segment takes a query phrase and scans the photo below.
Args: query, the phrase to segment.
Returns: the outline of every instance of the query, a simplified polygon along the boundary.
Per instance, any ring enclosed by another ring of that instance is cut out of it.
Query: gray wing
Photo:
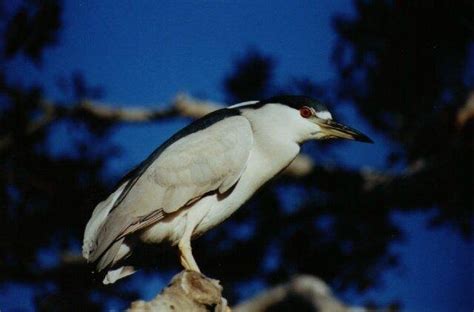
[[[111,244],[127,235],[161,220],[166,214],[174,212],[198,199],[207,193],[214,191],[224,193],[236,183],[246,167],[253,141],[253,137],[249,121],[243,116],[232,116],[217,122],[205,128],[190,134],[179,139],[167,147],[159,155],[141,174],[117,206],[111,210],[97,234],[95,244],[96,248],[90,251],[89,261],[93,262],[99,258],[104,251],[108,249]]]

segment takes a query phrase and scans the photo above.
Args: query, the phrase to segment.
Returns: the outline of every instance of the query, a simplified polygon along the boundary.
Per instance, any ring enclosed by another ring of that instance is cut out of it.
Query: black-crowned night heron
[[[103,282],[108,284],[133,273],[134,268],[126,264],[126,259],[131,253],[136,243],[168,243],[179,248],[182,266],[186,269],[200,272],[191,252],[191,239],[196,238],[222,222],[247,201],[259,188],[289,165],[297,155],[303,142],[314,139],[343,138],[366,142],[372,142],[367,136],[354,129],[335,122],[326,107],[316,100],[301,96],[277,96],[264,101],[254,101],[237,104],[211,113],[180,130],[158,148],[136,168],[124,177],[115,190],[107,199],[97,205],[85,229],[83,245],[83,255],[90,262],[97,264],[97,270],[106,272]]]

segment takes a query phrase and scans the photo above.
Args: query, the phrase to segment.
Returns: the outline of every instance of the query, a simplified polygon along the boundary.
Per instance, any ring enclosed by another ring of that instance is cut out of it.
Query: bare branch
[[[474,91],[472,91],[469,95],[464,106],[461,107],[458,111],[456,117],[456,125],[459,129],[460,128],[464,127],[469,120],[473,120],[474,118]]]
[[[93,118],[98,119],[111,121],[126,122],[132,123],[135,122],[147,122],[159,120],[164,118],[177,117],[178,111],[172,106],[164,109],[144,108],[135,107],[131,108],[126,108],[116,107],[88,100],[83,100],[77,108],[72,110],[71,113],[83,113],[88,115]]]
[[[107,121],[120,122],[149,122],[159,120],[166,118],[182,116],[196,118],[205,115],[205,110],[209,111],[212,104],[207,104],[203,101],[197,101],[188,97],[182,96],[178,96],[174,103],[165,108],[160,105],[154,105],[161,108],[139,108],[138,107],[128,108],[117,107],[95,101],[87,100],[80,101],[77,105],[71,106],[63,106],[48,100],[42,100],[39,105],[43,112],[41,116],[31,122],[26,128],[24,133],[27,137],[33,135],[42,130],[57,120],[64,117],[85,115],[91,118]],[[9,149],[14,142],[14,134],[9,134],[0,138],[0,151],[3,152]],[[199,104],[204,106],[200,109],[196,108]]]
[[[302,275],[294,278],[286,284],[280,285],[268,290],[265,290],[260,294],[244,302],[233,308],[233,312],[254,312],[276,310],[280,311],[287,310],[301,309],[314,311],[327,312],[362,312],[367,311],[363,308],[349,307],[343,303],[333,295],[328,285],[321,280],[313,276],[306,275]]]
[[[153,105],[151,107],[117,107],[117,106],[89,100],[84,100],[73,106],[65,106],[56,104],[50,101],[45,100],[40,103],[43,113],[40,117],[30,123],[26,129],[26,135],[32,135],[59,119],[64,117],[85,115],[91,118],[113,122],[141,123],[157,121],[168,118],[179,117],[183,117],[195,119],[200,118],[209,113],[215,110],[225,107],[225,105],[210,101],[205,101],[196,99],[185,94],[179,94],[172,102],[167,105]],[[300,178],[311,174],[315,169],[315,165],[313,161],[309,156],[300,154],[283,172],[284,175],[295,178]],[[395,176],[382,172],[377,172],[369,169],[360,171],[365,181],[365,190],[371,190],[377,185],[389,183]],[[460,109],[459,113],[460,123],[470,116],[472,109],[473,97],[472,95],[464,107]],[[9,147],[13,144],[14,135],[8,135],[0,139],[0,153],[7,151]],[[406,175],[412,173],[408,171]]]
[[[67,106],[61,106],[50,101],[45,100],[40,103],[43,113],[39,118],[31,122],[24,133],[29,136],[45,128],[55,121],[66,116],[81,115],[85,115],[91,118],[107,121],[116,122],[139,123],[156,121],[167,118],[178,117],[184,117],[196,119],[201,117],[215,110],[225,107],[225,105],[209,101],[198,100],[187,95],[183,94],[179,94],[170,104],[162,108],[164,105],[152,105],[161,108],[137,107],[120,107],[96,101],[88,100],[83,100],[77,105],[69,107]],[[310,173],[313,167],[312,159],[307,156],[301,155],[296,158],[284,172],[284,174],[300,177]],[[6,151],[13,143],[13,135],[8,135],[0,139],[0,152]]]
[[[218,109],[226,107],[226,105],[217,103],[215,102],[198,100],[191,97],[185,94],[179,94],[174,100],[173,104],[176,109],[181,116],[188,117],[196,119],[200,118],[209,113]]]

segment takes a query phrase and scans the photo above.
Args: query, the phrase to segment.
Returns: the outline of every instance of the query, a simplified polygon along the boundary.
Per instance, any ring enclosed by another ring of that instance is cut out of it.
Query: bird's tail
[[[103,284],[111,284],[115,282],[120,279],[135,273],[134,267],[129,265],[125,265],[125,261],[131,253],[132,248],[132,244],[124,238],[122,238],[111,245],[98,260],[96,264],[96,268],[98,272],[102,272],[104,274]]]
[[[86,226],[84,234],[83,242],[82,251],[84,258],[89,259],[91,255],[97,247],[97,236],[101,228],[105,222],[108,216],[116,201],[123,191],[127,183],[124,183],[105,200],[99,203],[95,208],[91,217]]]
[[[122,266],[118,268],[110,270],[107,272],[103,280],[103,284],[111,284],[122,278],[126,277],[136,272],[133,266]]]
[[[96,260],[94,258],[94,252],[97,248],[97,236],[101,228],[104,224],[108,216],[116,201],[123,191],[127,183],[126,181],[113,193],[105,200],[97,205],[85,229],[83,244],[82,248],[83,256],[90,262],[94,262],[96,265],[96,271],[99,272],[106,273],[102,283],[109,284],[113,283],[119,279],[133,274],[135,271],[132,266],[120,266],[123,262],[123,260],[129,256],[131,252],[131,243],[123,238],[116,241]]]

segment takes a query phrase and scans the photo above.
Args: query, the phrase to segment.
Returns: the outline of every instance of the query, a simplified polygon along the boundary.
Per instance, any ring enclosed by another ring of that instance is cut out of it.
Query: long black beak
[[[322,130],[327,137],[328,138],[341,138],[359,141],[369,143],[373,143],[373,140],[364,134],[359,131],[355,129],[336,122],[331,120],[322,120],[324,121],[318,120],[320,121],[316,123],[322,128]]]

